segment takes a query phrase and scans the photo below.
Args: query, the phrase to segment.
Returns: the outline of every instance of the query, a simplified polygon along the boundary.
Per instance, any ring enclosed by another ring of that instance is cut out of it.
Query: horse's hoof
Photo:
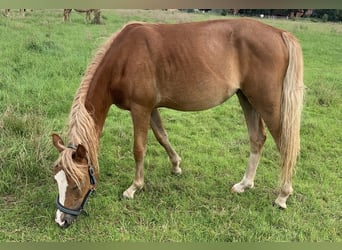
[[[243,182],[241,182],[236,184],[231,188],[231,192],[234,193],[242,193],[247,189],[253,189],[254,187],[254,182],[247,183],[247,184]]]
[[[245,189],[245,187],[239,183],[235,184],[231,189],[231,192],[234,193],[244,193]]]
[[[125,194],[121,192],[121,193],[118,194],[119,201],[120,200],[122,201],[127,200],[131,200],[129,198],[124,195]]]
[[[285,204],[281,204],[277,202],[277,201],[276,199],[273,203],[273,207],[275,207],[279,209],[280,210],[285,210],[287,207],[285,202]]]
[[[174,175],[177,175],[178,176],[182,174],[182,169],[178,167],[173,169],[172,169],[171,173]]]
[[[134,198],[134,194],[129,192],[127,190],[123,192],[122,195],[122,199],[125,200],[130,200]]]

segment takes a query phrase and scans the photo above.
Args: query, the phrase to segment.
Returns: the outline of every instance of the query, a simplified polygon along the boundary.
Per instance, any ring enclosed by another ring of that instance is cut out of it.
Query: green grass
[[[184,113],[162,108],[161,113],[172,144],[183,159],[182,163],[183,175],[177,176],[170,175],[170,164],[164,151],[150,133],[145,168],[145,188],[137,193],[134,200],[121,200],[120,195],[131,183],[134,173],[134,163],[132,153],[132,126],[129,113],[113,107],[110,111],[104,129],[100,146],[100,182],[95,196],[91,198],[87,206],[90,217],[80,217],[76,223],[66,230],[61,230],[54,222],[57,188],[52,175],[52,166],[58,155],[52,145],[50,135],[55,132],[65,135],[66,123],[72,100],[81,78],[96,49],[114,32],[125,23],[132,20],[176,23],[185,21],[223,18],[204,14],[186,14],[139,10],[103,11],[104,25],[84,24],[84,15],[72,12],[72,23],[62,23],[62,10],[35,10],[22,17],[14,9],[10,18],[0,17],[1,48],[0,76],[0,241],[139,241],[160,242],[285,241],[342,241],[342,149],[342,101],[342,25],[337,24],[279,20],[263,20],[273,25],[293,32],[299,39],[303,48],[305,67],[306,101],[303,113],[302,130],[302,149],[294,180],[294,195],[288,199],[288,210],[282,211],[273,207],[272,203],[278,193],[279,157],[271,136],[267,140],[256,178],[255,188],[240,195],[230,193],[231,186],[242,178],[249,153],[248,136],[243,114],[235,96],[223,105],[207,111]]]

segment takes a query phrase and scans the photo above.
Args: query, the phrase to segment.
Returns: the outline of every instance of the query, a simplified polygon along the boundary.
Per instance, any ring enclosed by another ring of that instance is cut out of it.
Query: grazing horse
[[[113,104],[122,109],[130,111],[134,129],[134,140],[133,153],[136,166],[135,176],[132,185],[122,193],[125,198],[133,198],[135,192],[144,186],[144,173],[143,166],[149,127],[151,127],[157,140],[165,149],[172,164],[172,173],[181,174],[180,163],[181,159],[169,142],[158,108],[164,107],[182,111],[198,111],[208,109],[221,104],[233,95],[237,95],[245,115],[250,141],[250,155],[246,171],[241,181],[232,187],[232,191],[240,193],[254,186],[254,179],[264,143],[266,139],[265,124],[274,139],[281,156],[280,193],[274,204],[286,209],[286,200],[292,192],[292,174],[300,146],[300,120],[304,90],[302,54],[299,43],[292,34],[251,19],[233,20],[216,20],[178,24],[166,24],[130,23],[126,25],[109,39],[97,53],[88,68],[73,101],[68,123],[67,144],[56,134],[52,135],[53,144],[60,153],[54,167],[54,176],[58,186],[56,221],[61,227],[68,227],[82,211],[89,197],[96,187],[99,174],[98,151],[100,137],[109,108]]]
[[[95,10],[93,9],[74,9],[76,12],[85,13],[86,13],[85,21],[88,22],[91,20],[91,15],[90,17],[91,13]],[[63,21],[69,21],[70,19],[70,14],[72,10],[72,9],[64,9],[63,16]]]
[[[7,18],[8,17],[10,13],[10,9],[5,9],[4,14]],[[20,14],[24,17],[26,12],[26,9],[18,9],[20,10]]]

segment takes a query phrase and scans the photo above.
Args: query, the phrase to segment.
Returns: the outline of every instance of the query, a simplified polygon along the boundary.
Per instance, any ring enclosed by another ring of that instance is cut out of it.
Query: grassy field
[[[53,131],[65,136],[66,122],[72,100],[81,78],[96,49],[114,32],[125,23],[131,20],[174,23],[223,17],[204,14],[191,14],[157,11],[109,10],[103,11],[104,25],[85,24],[83,15],[72,12],[72,22],[62,23],[62,10],[34,10],[22,18],[15,9],[8,18],[0,16],[0,219],[0,241],[111,241],[186,242],[323,241],[342,242],[342,236],[342,72],[342,24],[337,24],[282,20],[264,20],[265,22],[292,32],[299,38],[303,48],[305,69],[306,98],[302,122],[302,149],[294,180],[294,195],[289,198],[287,210],[283,211],[271,206],[278,193],[279,157],[271,136],[267,140],[256,178],[254,189],[239,195],[230,193],[231,186],[242,178],[249,154],[248,136],[242,111],[235,96],[221,106],[207,111],[183,113],[165,109],[160,110],[171,142],[182,158],[183,176],[170,175],[170,164],[164,151],[150,133],[145,164],[146,184],[144,189],[137,193],[134,200],[121,200],[120,195],[131,183],[134,173],[134,163],[132,153],[132,127],[129,113],[113,107],[108,116],[100,143],[100,182],[95,196],[91,198],[87,206],[90,217],[81,216],[76,223],[66,230],[61,230],[54,222],[57,188],[52,175],[52,166],[59,153],[52,147],[50,135]]]

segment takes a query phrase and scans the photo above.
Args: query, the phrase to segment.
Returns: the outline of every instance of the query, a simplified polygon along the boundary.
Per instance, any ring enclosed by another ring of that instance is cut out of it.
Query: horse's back
[[[135,91],[135,98],[141,99],[151,98],[151,103],[156,106],[163,106],[183,110],[200,110],[209,108],[223,102],[246,84],[250,84],[259,81],[263,78],[268,78],[273,70],[273,79],[280,78],[285,74],[287,57],[287,51],[281,36],[283,31],[251,19],[234,19],[230,20],[218,20],[177,24],[162,24],[132,23],[125,26],[118,35],[113,47],[117,46],[116,53],[113,57],[117,59],[115,68],[116,72],[121,72],[120,79],[125,75],[126,84],[134,84],[129,89],[138,90],[143,85],[143,91]]]

